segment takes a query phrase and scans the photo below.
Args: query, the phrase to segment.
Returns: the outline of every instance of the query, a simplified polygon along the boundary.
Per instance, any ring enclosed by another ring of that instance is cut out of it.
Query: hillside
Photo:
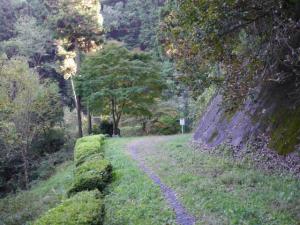
[[[279,175],[282,171],[264,172],[254,167],[249,161],[239,162],[234,161],[228,156],[220,156],[208,155],[204,152],[196,151],[189,146],[190,135],[181,135],[179,136],[170,136],[112,139],[106,140],[104,145],[105,157],[112,163],[114,178],[112,183],[105,192],[105,217],[104,224],[195,224],[238,224],[242,222],[246,224],[296,224],[299,219],[299,193],[300,181],[287,175]],[[71,187],[70,181],[74,179],[70,170],[75,169],[68,163],[59,168],[58,173],[48,180],[39,184],[30,191],[0,201],[1,209],[0,215],[4,220],[4,224],[22,224],[38,217],[46,212],[49,207],[53,207],[60,202],[54,199],[66,199],[66,190]],[[14,202],[14,208],[10,208],[14,213],[15,217],[8,217],[9,213],[6,208],[7,201]],[[28,204],[32,201],[37,203],[25,211],[21,206]]]
[[[0,225],[210,225],[259,225],[298,225],[300,220],[300,79],[300,0],[294,0],[142,0],[0,0]]]

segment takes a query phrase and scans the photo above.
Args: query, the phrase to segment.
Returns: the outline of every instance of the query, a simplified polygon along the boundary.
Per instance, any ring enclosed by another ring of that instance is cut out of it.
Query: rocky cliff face
[[[300,108],[295,106],[296,100],[292,98],[292,85],[292,81],[286,85],[270,84],[257,88],[249,93],[248,97],[239,108],[234,111],[229,113],[224,110],[222,94],[218,93],[211,101],[207,109],[203,114],[198,126],[193,137],[195,142],[205,148],[210,149],[226,144],[234,147],[233,153],[240,156],[246,154],[250,151],[255,159],[259,158],[269,162],[268,167],[273,167],[280,164],[284,168],[299,173],[300,171],[299,145],[300,141]]]

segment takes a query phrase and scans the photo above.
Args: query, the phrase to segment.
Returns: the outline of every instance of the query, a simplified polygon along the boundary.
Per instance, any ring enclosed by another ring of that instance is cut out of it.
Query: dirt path
[[[162,142],[167,140],[172,137],[147,137],[142,139],[133,141],[128,144],[128,151],[132,158],[138,162],[140,168],[159,186],[166,200],[170,206],[174,211],[176,215],[176,220],[179,225],[194,225],[196,221],[194,217],[188,213],[177,197],[176,192],[162,182],[158,175],[153,172],[153,170],[145,164],[144,155],[143,153],[147,152],[147,155]]]

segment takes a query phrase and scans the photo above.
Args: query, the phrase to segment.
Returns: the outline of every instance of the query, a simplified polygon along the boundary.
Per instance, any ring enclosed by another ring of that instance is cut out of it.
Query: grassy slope
[[[130,139],[128,138],[120,139],[111,139],[106,142],[105,146],[106,158],[111,161],[114,169],[114,180],[112,185],[109,189],[109,192],[105,199],[106,214],[105,225],[152,225],[175,224],[173,212],[168,208],[161,194],[159,187],[153,184],[151,180],[142,172],[140,170],[136,164],[125,152],[126,145]]]
[[[156,172],[166,184],[176,190],[183,203],[192,214],[197,216],[200,224],[246,224],[291,225],[296,224],[300,219],[300,181],[286,176],[270,175],[257,170],[244,163],[236,164],[230,160],[194,151],[187,146],[190,135],[185,135],[172,138],[148,152],[143,153],[147,164]],[[114,167],[114,182],[109,188],[105,201],[106,205],[106,225],[147,225],[174,224],[174,214],[167,206],[158,187],[139,169],[137,165],[124,151],[128,142],[134,139],[127,138],[121,139],[109,139],[105,145],[106,156],[112,163]],[[0,200],[0,225],[20,225],[32,220],[61,201],[73,178],[73,167],[72,162],[67,162],[59,167],[56,174],[46,181],[42,181],[30,190]]]
[[[27,191],[23,191],[15,195],[0,199],[0,225],[20,225],[29,224],[29,222],[35,219],[43,213],[57,204],[63,199],[67,190],[72,183],[73,175],[73,162],[66,162],[58,167],[56,173],[52,177],[45,181],[42,181],[35,185],[31,190]]]
[[[286,176],[285,177],[276,175],[265,174],[244,163],[237,164],[228,159],[213,156],[193,150],[187,146],[190,135],[173,137],[171,140],[156,148],[152,153],[145,156],[147,162],[159,175],[166,184],[175,189],[180,196],[182,201],[191,213],[199,218],[199,224],[249,224],[288,225],[297,224],[300,220],[300,181]]]

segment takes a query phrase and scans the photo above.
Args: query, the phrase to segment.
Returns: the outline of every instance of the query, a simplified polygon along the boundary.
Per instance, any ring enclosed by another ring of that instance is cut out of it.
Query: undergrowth
[[[61,202],[65,197],[66,192],[70,186],[73,180],[73,162],[65,162],[56,169],[56,173],[51,177],[47,180],[41,181],[33,186],[30,190],[26,191],[22,191],[14,195],[9,196],[0,200],[0,225],[25,225],[29,224],[29,222],[34,220],[42,214],[55,206]]]

